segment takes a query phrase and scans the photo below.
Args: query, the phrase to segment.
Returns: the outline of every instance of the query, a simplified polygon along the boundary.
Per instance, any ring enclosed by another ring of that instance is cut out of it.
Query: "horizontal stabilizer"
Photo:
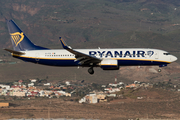
[[[24,55],[26,53],[21,52],[8,49],[3,49],[11,53],[20,55]]]

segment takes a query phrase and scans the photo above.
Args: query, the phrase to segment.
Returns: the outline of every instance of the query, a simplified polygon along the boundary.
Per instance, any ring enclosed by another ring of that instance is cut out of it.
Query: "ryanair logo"
[[[122,57],[126,58],[127,57],[145,57],[145,55],[148,55],[149,57],[153,56],[154,52],[155,51],[144,51],[138,50],[140,51],[89,51],[89,55],[92,56],[96,56],[97,55],[101,57],[101,59],[104,55],[105,58],[110,57],[116,57],[114,58],[118,57],[122,58]]]
[[[10,34],[12,39],[14,42],[16,46],[21,42],[24,38],[23,32],[19,33],[21,32],[14,32],[16,33],[12,33]]]
[[[151,57],[154,53],[154,51],[147,51],[147,55],[149,55]]]

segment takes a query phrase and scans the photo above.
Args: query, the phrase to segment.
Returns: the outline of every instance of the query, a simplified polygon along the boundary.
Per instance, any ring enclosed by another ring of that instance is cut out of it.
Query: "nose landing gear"
[[[159,67],[158,72],[161,72],[161,68],[160,69]]]
[[[94,72],[93,67],[90,67],[88,70],[89,74],[92,74],[90,75],[94,74]]]

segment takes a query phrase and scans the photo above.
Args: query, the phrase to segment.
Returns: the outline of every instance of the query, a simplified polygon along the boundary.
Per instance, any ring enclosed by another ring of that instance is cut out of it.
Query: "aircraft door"
[[[157,50],[155,53],[155,59],[159,59],[159,54]]]
[[[39,59],[39,55],[40,57],[39,53],[35,53],[35,59],[38,63]]]

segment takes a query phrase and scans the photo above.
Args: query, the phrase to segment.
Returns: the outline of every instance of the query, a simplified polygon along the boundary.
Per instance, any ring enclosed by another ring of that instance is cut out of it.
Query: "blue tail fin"
[[[21,51],[34,50],[38,50],[47,49],[49,48],[46,48],[34,45],[26,36],[21,29],[17,26],[13,20],[7,20],[7,24],[10,36],[11,36],[11,40],[13,47],[14,50],[17,51]]]

